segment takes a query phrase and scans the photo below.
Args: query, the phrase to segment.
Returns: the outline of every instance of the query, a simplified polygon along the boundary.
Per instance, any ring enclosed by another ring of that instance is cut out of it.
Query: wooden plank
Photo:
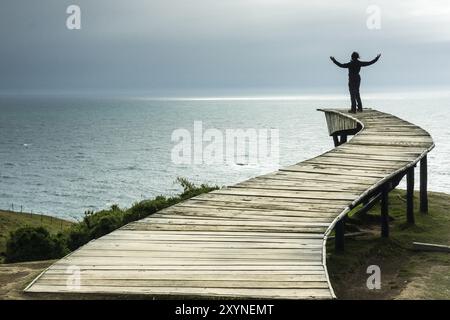
[[[211,205],[215,203],[224,203],[229,206],[233,202],[239,204],[247,203],[250,207],[252,204],[259,205],[263,205],[263,208],[270,209],[273,207],[282,207],[300,210],[302,207],[315,206],[323,208],[339,208],[348,203],[348,200],[342,199],[327,199],[316,197],[318,198],[287,198],[251,195],[227,194],[204,194],[196,197],[189,201],[203,202],[206,204]]]
[[[301,289],[305,288],[312,289],[327,289],[328,285],[326,281],[315,282],[313,281],[258,281],[239,281],[227,280],[229,281],[202,280],[198,281],[194,280],[148,280],[144,279],[140,280],[120,279],[89,279],[81,278],[85,286],[107,286],[155,288],[156,287],[173,287],[178,288],[182,287],[197,288],[213,287],[216,288],[240,288],[238,289],[253,288],[280,289]],[[67,279],[55,279],[44,276],[40,280],[40,285],[51,285],[58,286],[67,285]]]
[[[286,168],[280,169],[280,171],[303,172],[320,173],[330,175],[337,175],[361,177],[376,178],[382,178],[386,176],[391,170],[382,170],[366,169],[362,170],[343,168],[330,168],[330,165],[312,165],[308,166],[304,165],[295,165]]]
[[[390,155],[376,155],[362,154],[356,151],[354,152],[346,152],[338,151],[340,152],[335,151],[323,154],[321,157],[331,158],[337,161],[340,159],[358,159],[375,160],[381,162],[388,162],[395,161],[408,163],[415,160],[418,156],[417,154],[405,155],[396,155],[398,156]]]
[[[361,170],[374,168],[381,169],[387,169],[391,171],[402,167],[409,162],[396,162],[392,161],[388,163],[384,163],[370,160],[355,159],[351,160],[351,159],[340,158],[339,160],[335,158],[332,159],[326,157],[318,158],[306,161],[304,162],[311,164],[325,165],[331,168],[342,168],[363,169]]]
[[[325,273],[325,271],[322,264],[308,265],[309,264],[292,266],[286,265],[280,265],[276,266],[270,265],[244,265],[246,264],[231,266],[226,265],[222,266],[216,266],[180,265],[141,265],[137,266],[133,264],[125,265],[107,265],[105,264],[101,265],[97,264],[93,265],[86,264],[82,266],[77,266],[80,271],[87,270],[91,270],[108,271],[113,270],[123,272],[136,271],[140,272],[145,271],[162,272],[178,272],[182,271],[191,272],[202,272],[235,272],[239,273],[252,272],[269,272],[277,273],[284,272],[288,273],[316,271]],[[73,265],[58,261],[48,269],[49,271],[54,270],[67,272],[68,268],[73,267]]]
[[[289,212],[293,214],[300,213],[306,213],[310,211],[325,213],[328,215],[335,212],[341,208],[341,206],[329,206],[321,205],[320,211],[315,210],[313,209],[319,206],[316,204],[300,203],[295,203],[295,206],[291,206],[286,209],[281,208],[287,203],[283,202],[281,204],[274,207],[267,206],[263,204],[256,203],[250,199],[243,202],[239,200],[230,202],[224,201],[199,199],[199,200],[192,199],[190,201],[178,204],[176,208],[189,208],[193,209],[198,208],[216,210],[216,209],[223,210],[227,210],[258,213],[262,213],[273,212],[275,215],[277,212],[281,214]],[[292,213],[293,211],[297,213]]]
[[[211,207],[243,209],[247,210],[252,208],[256,211],[261,210],[270,210],[284,212],[290,211],[297,212],[307,211],[316,212],[324,212],[335,213],[342,212],[344,208],[348,205],[348,201],[342,204],[315,203],[301,202],[285,202],[271,203],[270,200],[264,202],[259,199],[254,200],[250,199],[235,198],[228,198],[224,201],[210,200],[202,200],[190,201],[190,204],[180,205],[181,207],[193,205],[206,208]]]
[[[387,169],[402,167],[410,162],[413,157],[405,158],[398,160],[385,156],[383,160],[376,159],[364,157],[355,157],[355,154],[341,154],[335,155],[337,154],[326,154],[316,158],[311,159],[306,161],[307,163],[316,162],[320,161],[325,164],[337,164],[346,166],[353,165],[355,168],[360,167],[365,167]]]
[[[198,213],[185,213],[181,214],[156,214],[151,217],[161,219],[188,219],[198,221],[206,219],[220,221],[229,221],[231,217],[233,220],[240,221],[240,223],[244,223],[252,221],[263,221],[272,222],[303,223],[315,223],[330,224],[328,223],[334,219],[329,218],[301,217],[293,216],[288,217],[284,216],[256,215],[227,215],[222,217],[218,217],[214,215],[209,215],[206,213],[196,214]]]
[[[166,279],[170,278],[175,279],[210,279],[225,280],[229,278],[236,280],[241,279],[251,279],[255,280],[259,278],[267,278],[267,276],[273,276],[273,280],[295,278],[304,281],[321,281],[326,278],[324,269],[308,270],[201,270],[201,272],[195,273],[190,270],[177,269],[173,270],[149,269],[139,270],[134,268],[132,269],[127,269],[125,274],[124,269],[90,268],[80,268],[79,272],[82,277],[101,277],[122,278],[126,277],[132,279],[136,278],[149,279]],[[50,268],[46,273],[46,275],[57,277],[67,276],[66,267],[59,266],[58,268]]]
[[[293,211],[271,210],[267,209],[252,209],[254,210],[229,207],[189,205],[187,202],[185,205],[172,207],[158,213],[156,213],[162,215],[167,214],[174,214],[206,216],[213,215],[225,218],[241,217],[243,218],[247,217],[250,218],[254,217],[266,219],[269,218],[277,219],[277,217],[284,218],[295,218],[302,219],[306,218],[315,219],[327,219],[335,216],[336,212],[335,210],[328,212],[327,211],[313,212],[309,210],[300,210],[300,209]]]
[[[334,152],[348,151],[353,152],[359,152],[360,154],[391,155],[401,155],[408,154],[417,155],[421,154],[424,150],[422,147],[408,146],[395,145],[389,146],[379,146],[375,145],[359,146],[360,145],[354,146],[353,143],[353,139],[348,143],[340,146],[334,149]]]
[[[240,238],[244,239],[248,238],[252,239],[256,238],[267,239],[280,239],[284,238],[295,239],[301,239],[305,237],[302,234],[294,233],[266,232],[262,232],[222,231],[202,231],[190,232],[188,231],[184,232],[162,231],[129,231],[122,229],[120,229],[110,234],[106,235],[101,238],[112,236],[132,236],[148,238],[155,237],[161,237],[165,236],[176,237],[178,236],[187,238],[191,237],[206,238],[213,236],[214,237],[232,238],[233,239]]]
[[[304,257],[300,257],[296,259],[238,259],[204,259],[198,258],[194,260],[188,259],[150,258],[152,257],[147,258],[105,257],[96,256],[84,257],[71,256],[70,258],[64,258],[63,263],[77,266],[97,264],[100,265],[129,265],[133,264],[137,266],[161,266],[159,267],[178,265],[203,266],[207,266],[215,268],[217,266],[285,266],[316,265],[321,265],[321,260],[316,258]]]
[[[364,168],[360,169],[355,167],[354,169],[350,168],[341,167],[337,163],[338,168],[333,167],[333,165],[327,164],[323,165],[317,164],[311,164],[305,161],[301,163],[289,166],[280,170],[280,171],[297,170],[301,169],[306,170],[316,170],[316,172],[322,172],[329,174],[335,172],[342,175],[342,174],[350,176],[356,175],[357,176],[367,176],[367,174],[371,175],[376,174],[383,177],[386,173],[390,171],[389,169],[369,168]]]
[[[301,172],[284,171],[280,171],[275,175],[258,177],[261,179],[273,180],[294,181],[300,182],[305,180],[310,181],[316,181],[344,183],[352,183],[355,185],[365,185],[370,186],[380,179],[379,178],[367,177],[361,177],[353,176],[351,177],[343,175],[331,175],[319,173]]]
[[[426,142],[420,142],[398,141],[375,141],[360,139],[354,140],[352,139],[351,143],[356,145],[373,146],[401,146],[408,147],[410,146],[421,147],[424,149],[428,148],[431,144],[432,143]]]
[[[143,280],[147,281],[151,280],[180,281],[186,280],[187,281],[248,281],[281,282],[326,282],[326,277],[324,272],[312,274],[294,274],[290,273],[272,274],[266,271],[265,273],[243,272],[217,272],[211,271],[199,274],[194,274],[191,272],[165,272],[161,270],[155,271],[128,271],[125,275],[123,271],[112,270],[106,273],[104,270],[89,270],[87,271],[80,271],[80,277],[83,281],[88,280],[107,279],[124,281],[129,280],[139,281]],[[47,272],[43,278],[47,280],[65,280],[71,276],[66,273],[52,271],[54,272]]]
[[[286,221],[260,220],[259,221],[249,220],[231,219],[233,220],[225,219],[211,219],[206,217],[202,217],[194,219],[187,216],[183,217],[171,218],[162,218],[159,216],[152,216],[145,220],[136,221],[133,225],[161,224],[180,224],[187,225],[194,224],[198,225],[227,226],[241,226],[243,222],[248,226],[277,226],[281,227],[288,226],[303,226],[320,227],[324,227],[328,226],[328,223],[296,221]]]
[[[261,180],[255,181],[241,183],[228,188],[236,188],[259,189],[269,190],[292,191],[323,191],[330,192],[351,191],[359,193],[367,188],[368,185],[349,185],[341,183],[337,183],[325,182],[320,183],[316,181],[304,182],[273,180],[268,181],[266,180]]]
[[[286,173],[279,172],[281,173],[272,177],[257,178],[242,182],[235,185],[230,186],[230,188],[248,187],[259,188],[279,187],[298,188],[305,191],[312,190],[317,190],[317,188],[327,188],[331,191],[335,191],[337,190],[332,188],[345,188],[349,190],[358,190],[362,187],[366,187],[372,185],[369,183],[357,183],[354,185],[349,184],[344,181],[331,181],[315,179],[297,178],[289,179]]]
[[[391,136],[369,135],[362,134],[354,137],[351,141],[353,144],[357,141],[365,141],[389,143],[431,143],[432,139],[430,137],[426,136],[406,136],[408,137],[396,135]]]
[[[292,222],[313,222],[330,223],[333,219],[331,213],[329,217],[313,217],[312,215],[308,216],[288,216],[276,215],[276,216],[265,214],[267,215],[248,215],[242,214],[238,212],[235,214],[222,214],[219,218],[215,215],[204,212],[186,212],[182,213],[166,214],[161,214],[161,213],[153,215],[153,217],[161,218],[176,219],[190,218],[191,219],[201,219],[206,217],[211,219],[222,220],[237,219],[243,223],[247,220],[269,221]]]
[[[248,196],[265,197],[290,198],[299,199],[319,199],[342,200],[351,200],[355,199],[358,195],[358,193],[342,192],[337,193],[335,192],[311,191],[278,190],[272,189],[263,189],[241,188],[229,188],[227,189],[221,189],[209,194],[216,195],[237,195]]]
[[[113,235],[105,240],[117,243],[125,241],[132,241],[139,244],[151,243],[156,245],[160,242],[171,244],[176,244],[182,242],[189,244],[194,243],[203,243],[207,242],[209,245],[215,243],[221,243],[219,244],[228,243],[233,244],[237,243],[242,244],[242,246],[249,244],[257,243],[263,246],[269,246],[277,244],[288,244],[302,246],[306,243],[304,240],[323,240],[323,235],[300,234],[299,238],[283,237],[276,238],[248,237],[223,237],[215,238],[215,236],[190,239],[186,237],[168,237],[160,236],[160,238],[154,238],[154,239],[130,235],[123,235],[121,236]]]
[[[417,242],[413,242],[413,246],[414,250],[421,251],[443,252],[450,252],[450,246],[444,245],[427,243]]]
[[[160,259],[172,259],[176,260],[185,259],[202,259],[206,260],[217,259],[223,260],[232,259],[245,260],[249,259],[254,260],[291,260],[295,261],[299,260],[321,260],[321,249],[278,249],[223,249],[217,250],[217,248],[200,250],[184,249],[177,249],[171,248],[165,251],[147,250],[117,250],[107,250],[102,248],[100,249],[86,249],[79,253],[77,253],[71,258],[78,257],[88,257],[115,258],[133,259],[137,258]]]
[[[110,241],[95,241],[86,246],[87,250],[93,249],[112,250],[140,250],[144,251],[148,250],[152,251],[177,250],[187,251],[198,250],[227,250],[232,249],[247,250],[255,250],[253,251],[272,249],[280,250],[287,249],[295,249],[299,250],[304,248],[313,249],[322,249],[322,241],[310,242],[306,242],[301,244],[288,242],[280,243],[264,243],[258,242],[254,243],[240,242],[209,242],[201,241],[193,242],[175,241],[171,242],[163,241],[156,241],[138,242],[130,240],[120,241],[108,240]]]
[[[226,231],[230,230],[239,231],[269,231],[287,232],[310,233],[319,234],[325,232],[326,227],[304,227],[288,226],[284,227],[274,226],[251,226],[245,225],[235,226],[213,225],[185,224],[161,224],[151,223],[153,224],[132,225],[128,225],[122,228],[125,230],[143,230],[152,231],[157,230],[180,231]]]
[[[118,258],[136,260],[142,257],[149,259],[151,258],[155,260],[160,259],[164,261],[168,259],[175,261],[181,262],[182,258],[194,258],[205,261],[217,260],[220,259],[220,261],[234,260],[238,259],[239,261],[254,260],[270,261],[274,260],[281,261],[321,261],[321,250],[311,253],[301,253],[301,255],[296,255],[292,253],[283,253],[282,249],[278,252],[272,252],[267,254],[261,253],[261,254],[245,252],[240,253],[238,252],[234,253],[224,252],[221,256],[219,250],[209,252],[205,251],[199,252],[194,252],[192,249],[190,252],[178,251],[157,252],[153,251],[131,251],[128,253],[115,250],[102,252],[91,250],[86,250],[81,254],[77,254],[76,257],[97,258],[103,259],[110,258],[115,261]],[[302,250],[297,250],[297,253],[302,252]]]
[[[289,299],[306,299],[310,298],[321,299],[331,299],[331,294],[329,289],[266,289],[215,288],[194,288],[182,287],[178,288],[168,287],[143,287],[137,288],[106,286],[82,286],[77,289],[63,285],[57,286],[36,284],[27,291],[29,292],[60,293],[64,292],[108,294],[122,294],[126,295],[131,294],[154,295],[177,295],[217,297],[251,297]]]
[[[94,243],[103,241],[114,241],[115,244],[119,241],[133,241],[141,243],[141,242],[146,241],[152,243],[165,242],[169,244],[182,242],[184,241],[188,244],[200,242],[211,244],[216,243],[222,244],[225,243],[233,243],[244,245],[255,242],[263,245],[277,243],[289,243],[293,245],[300,245],[312,243],[320,243],[324,238],[311,236],[310,234],[288,233],[277,232],[276,235],[270,235],[270,232],[260,232],[253,236],[244,236],[240,235],[240,232],[234,232],[229,236],[225,236],[217,232],[199,236],[195,235],[191,236],[183,235],[168,235],[162,234],[162,231],[133,231],[122,229],[123,232],[119,234],[113,233],[92,241],[89,243]],[[152,236],[145,234],[157,233],[159,234],[152,237]]]
[[[407,128],[409,129],[402,129],[404,130],[399,129],[395,130],[379,130],[371,129],[365,130],[363,134],[357,135],[360,136],[385,137],[389,137],[391,135],[395,135],[396,138],[402,137],[407,139],[410,137],[426,137],[428,138],[429,136],[427,132],[423,130],[415,130],[417,131]]]

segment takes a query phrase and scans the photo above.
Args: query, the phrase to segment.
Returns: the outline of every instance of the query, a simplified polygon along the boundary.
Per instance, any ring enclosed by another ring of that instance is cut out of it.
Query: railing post
[[[334,145],[335,147],[339,146],[339,142],[337,134],[333,134],[333,139]]]
[[[345,217],[344,217],[338,221],[337,222],[335,226],[335,251],[338,252],[343,252],[344,250],[344,243],[345,223]]]
[[[381,194],[381,236],[386,238],[389,237],[389,211],[388,205],[389,207],[388,194],[389,192],[388,185],[384,185]]]
[[[427,184],[427,155],[426,155],[421,159],[420,164],[420,211],[425,214],[429,213],[428,212],[428,205]]]
[[[332,137],[333,137],[334,146],[337,147],[347,142],[347,139],[348,135],[344,133],[340,134],[340,135],[336,133],[333,133]]]
[[[407,221],[410,225],[415,223],[414,212],[414,167],[412,167],[408,169],[407,174],[407,191],[406,195],[407,215]]]

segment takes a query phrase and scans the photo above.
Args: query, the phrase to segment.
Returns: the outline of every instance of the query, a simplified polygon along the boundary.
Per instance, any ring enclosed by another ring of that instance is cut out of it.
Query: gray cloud
[[[66,8],[73,1],[44,0],[37,2],[14,0],[2,5],[0,13],[0,91],[94,91],[139,92],[159,95],[193,91],[205,93],[239,90],[286,90],[302,92],[345,85],[345,71],[336,69],[328,60],[329,54],[345,61],[353,50],[359,50],[363,59],[369,59],[379,52],[383,53],[381,63],[364,73],[364,85],[376,88],[399,86],[447,86],[450,82],[448,55],[450,42],[450,11],[445,1],[415,0],[406,2],[380,1],[327,1],[305,2],[294,0],[145,0],[119,1],[115,0],[75,1],[82,8],[82,30],[70,31],[65,28]],[[382,30],[368,30],[366,26],[368,4],[378,4],[382,11]]]

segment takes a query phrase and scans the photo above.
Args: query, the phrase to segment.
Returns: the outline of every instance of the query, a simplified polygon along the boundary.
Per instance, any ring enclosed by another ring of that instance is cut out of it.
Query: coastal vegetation
[[[46,229],[50,234],[55,235],[60,232],[66,232],[73,224],[73,222],[50,216],[33,213],[23,212],[16,212],[0,210],[0,263],[4,260],[6,252],[6,244],[10,236],[10,234],[20,228],[27,227],[34,227],[32,228],[42,227]]]
[[[63,233],[53,234],[43,227],[22,227],[11,233],[6,245],[6,254],[5,252],[6,262],[19,262],[26,261],[43,260],[59,258],[68,253],[68,251]]]
[[[82,221],[76,223],[70,224],[70,226],[58,231],[52,229],[45,225],[25,225],[14,229],[10,229],[3,254],[5,262],[15,262],[30,261],[60,258],[90,241],[100,237],[126,224],[146,217],[160,210],[203,193],[209,192],[218,188],[218,186],[211,186],[206,184],[202,184],[198,186],[184,178],[177,178],[177,181],[184,190],[178,195],[168,197],[160,195],[152,199],[144,200],[136,203],[129,208],[121,208],[117,205],[113,205],[108,209],[95,212],[91,211],[86,211]],[[2,230],[3,235],[7,230]]]

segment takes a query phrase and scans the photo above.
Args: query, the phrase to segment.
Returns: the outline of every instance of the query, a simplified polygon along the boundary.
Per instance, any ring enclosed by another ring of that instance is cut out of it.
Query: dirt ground
[[[415,252],[402,248],[397,248],[398,244],[394,244],[381,240],[379,245],[366,257],[360,257],[354,267],[346,268],[339,270],[331,268],[330,275],[331,281],[338,299],[355,300],[361,299],[368,300],[419,299],[417,300],[428,299],[434,300],[438,299],[450,300],[450,265],[448,261],[449,253]],[[368,276],[367,267],[371,265],[378,265],[381,270],[381,289],[369,290],[366,284]],[[349,256],[356,243],[359,247],[364,240],[347,240],[347,248]],[[376,242],[375,238],[367,241]]]
[[[415,251],[412,245],[413,241],[446,245],[450,245],[450,195],[439,193],[429,193],[430,205],[429,214],[423,214],[419,212],[418,194],[415,198],[415,213],[416,223],[413,225],[406,223],[404,190],[395,190],[390,196],[390,237],[386,239],[380,238],[380,210],[377,205],[367,216],[352,216],[346,224],[351,232],[360,231],[365,232],[364,236],[345,239],[345,253],[335,253],[334,248],[334,241],[329,241],[327,248],[327,262],[330,278],[338,298],[343,299],[439,299],[450,300],[450,253]],[[381,289],[369,290],[366,284],[369,275],[366,268],[371,265],[376,265],[380,267],[381,273]]]
[[[7,299],[31,299],[32,297],[23,293],[23,289],[36,277],[44,270],[54,262],[52,261],[40,261],[38,262],[32,262],[8,264],[0,264],[0,299],[4,300]]]

